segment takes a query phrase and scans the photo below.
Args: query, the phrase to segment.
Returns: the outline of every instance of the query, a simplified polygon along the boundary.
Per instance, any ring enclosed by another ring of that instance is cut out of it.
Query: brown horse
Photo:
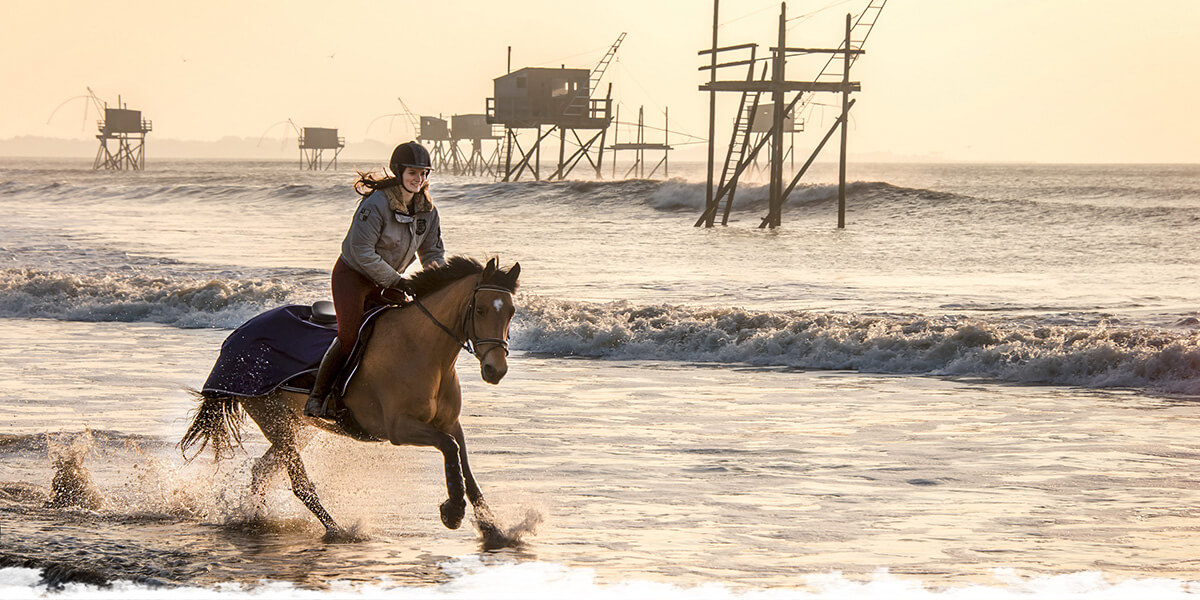
[[[507,373],[507,344],[509,325],[514,313],[513,294],[518,287],[519,263],[504,271],[494,257],[486,266],[465,257],[452,257],[445,265],[419,272],[408,281],[414,301],[403,308],[387,310],[379,316],[366,343],[359,366],[343,392],[342,401],[360,427],[359,436],[400,445],[433,446],[443,452],[448,498],[440,507],[441,520],[449,529],[459,528],[465,512],[464,494],[469,499],[485,541],[501,535],[468,465],[464,435],[459,419],[463,399],[454,365],[462,348],[479,358],[482,380],[496,385]],[[206,394],[179,446],[185,452],[199,442],[199,452],[211,444],[217,458],[229,456],[240,443],[241,407],[255,422],[271,445],[252,467],[251,493],[261,507],[269,478],[281,468],[286,468],[295,494],[323,524],[329,537],[337,537],[342,531],[320,502],[301,460],[300,451],[316,427],[347,435],[341,427],[304,416],[305,394],[278,390],[265,396],[251,397]]]

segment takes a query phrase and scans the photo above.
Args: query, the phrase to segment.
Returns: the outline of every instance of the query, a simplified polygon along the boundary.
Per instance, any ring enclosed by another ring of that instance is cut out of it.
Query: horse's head
[[[498,384],[507,371],[509,327],[515,311],[513,296],[519,282],[520,266],[518,262],[507,270],[499,268],[497,258],[492,258],[481,273],[479,283],[475,289],[469,309],[466,333],[480,363],[482,380],[492,384]]]

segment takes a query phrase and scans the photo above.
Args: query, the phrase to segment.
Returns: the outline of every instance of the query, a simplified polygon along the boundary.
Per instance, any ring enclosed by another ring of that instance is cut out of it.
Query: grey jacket
[[[394,209],[389,200],[389,190],[378,190],[361,200],[351,225],[342,245],[341,258],[357,271],[383,287],[394,287],[401,279],[401,274],[419,256],[423,267],[444,263],[445,252],[440,233],[440,219],[437,211],[423,190],[414,200],[414,214],[410,215]]]

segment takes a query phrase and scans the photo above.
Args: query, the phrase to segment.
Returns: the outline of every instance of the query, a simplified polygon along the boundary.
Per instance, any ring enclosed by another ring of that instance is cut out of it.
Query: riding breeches
[[[351,352],[362,324],[365,311],[370,307],[379,303],[379,296],[383,288],[351,267],[339,257],[332,271],[332,293],[336,314],[338,330],[338,337],[345,352]]]

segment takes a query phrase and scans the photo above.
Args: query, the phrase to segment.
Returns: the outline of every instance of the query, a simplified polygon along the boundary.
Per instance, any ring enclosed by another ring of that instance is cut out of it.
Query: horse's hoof
[[[441,520],[446,527],[452,530],[459,528],[465,515],[466,502],[461,498],[456,501],[453,499],[449,499],[440,505]]]

